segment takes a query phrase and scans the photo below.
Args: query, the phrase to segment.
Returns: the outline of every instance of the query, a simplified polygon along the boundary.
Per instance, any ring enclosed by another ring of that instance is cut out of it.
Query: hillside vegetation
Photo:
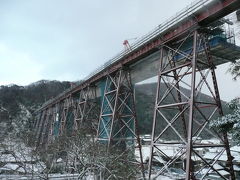
[[[17,133],[25,128],[29,128],[28,127],[32,120],[32,115],[34,111],[38,108],[46,101],[60,93],[66,89],[69,88],[71,83],[66,81],[65,82],[53,81],[43,80],[36,82],[26,86],[11,85],[7,86],[0,86],[0,128],[2,129],[0,133],[0,137],[6,136],[9,132],[13,132],[13,129]]]
[[[64,81],[66,82],[52,81],[43,80],[33,83],[27,86],[19,86],[15,85],[7,86],[0,86],[0,128],[4,130],[0,132],[1,137],[14,130],[17,132],[26,128],[28,128],[33,119],[32,116],[33,112],[41,106],[45,101],[50,99],[54,97],[65,90],[71,86],[71,82]],[[151,83],[149,84],[143,84],[135,86],[136,108],[138,121],[140,134],[147,134],[151,133],[153,114],[155,100],[156,88],[156,83]],[[201,94],[201,98],[205,99],[210,99],[208,95]],[[188,94],[189,90],[185,89],[181,89]],[[170,102],[170,99],[166,99],[166,102]],[[163,127],[159,127],[160,130]]]

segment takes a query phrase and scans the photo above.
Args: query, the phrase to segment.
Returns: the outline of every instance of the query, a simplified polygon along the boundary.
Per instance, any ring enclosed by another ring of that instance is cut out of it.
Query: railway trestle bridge
[[[36,147],[46,147],[57,137],[62,135],[66,131],[74,133],[84,128],[95,134],[96,139],[101,143],[105,143],[108,149],[114,146],[124,146],[127,151],[138,151],[138,162],[142,170],[144,178],[153,179],[159,176],[168,174],[171,168],[181,167],[184,171],[185,180],[194,179],[209,179],[209,174],[213,174],[220,179],[235,179],[231,153],[227,135],[218,133],[207,126],[212,119],[223,115],[215,68],[219,65],[240,59],[240,48],[235,44],[234,34],[225,27],[231,24],[225,17],[240,8],[240,0],[197,0],[175,16],[163,23],[131,45],[131,49],[126,49],[92,73],[76,86],[71,88],[53,99],[46,102],[36,113],[36,120],[34,125],[36,136]],[[134,88],[134,84],[155,76],[158,76],[155,104],[153,112],[152,132],[148,165],[143,160],[142,145],[138,130],[138,123],[136,115]],[[219,172],[214,166],[224,152],[228,158],[225,169],[229,173],[227,177]],[[210,160],[205,158],[204,154],[200,153],[203,148],[207,151],[212,148],[218,148],[218,153]],[[202,136],[210,136],[215,138],[217,143],[212,143],[200,140]],[[165,151],[165,146],[175,148],[174,153],[170,156]],[[211,98],[203,99],[200,93],[204,90]],[[169,133],[174,134],[175,139],[168,139]],[[156,159],[161,165],[156,168]],[[165,159],[162,165],[160,159]],[[184,91],[186,87],[190,92]]]

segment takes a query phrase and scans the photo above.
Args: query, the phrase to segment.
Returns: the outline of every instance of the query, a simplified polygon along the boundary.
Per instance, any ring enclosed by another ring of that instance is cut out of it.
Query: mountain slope
[[[27,86],[19,86],[15,85],[7,86],[0,86],[0,128],[3,129],[0,133],[0,137],[4,136],[8,134],[8,132],[13,132],[17,133],[24,129],[28,127],[32,120],[32,113],[37,109],[47,100],[51,98],[56,96],[71,86],[71,82],[67,82],[51,81],[42,80],[31,84]],[[147,134],[151,133],[156,90],[156,83],[151,83],[149,84],[145,84],[137,85],[135,88],[136,106],[137,116],[139,123],[139,130],[141,134]],[[211,97],[203,94],[200,94],[204,100],[211,100]],[[182,91],[189,95],[189,90],[182,88]],[[166,116],[170,117],[172,113],[166,112]],[[170,99],[166,98],[166,102],[170,102]],[[181,128],[178,124],[176,128]],[[162,86],[164,90],[167,87]],[[162,127],[157,128],[161,129]],[[208,114],[208,112],[205,113]]]
[[[0,137],[6,136],[10,132],[14,131],[18,133],[19,132],[29,125],[30,121],[32,121],[32,113],[38,108],[47,100],[57,95],[66,89],[70,87],[71,83],[66,81],[65,82],[53,81],[42,80],[35,83],[33,83],[27,86],[19,86],[15,85],[7,86],[0,86],[0,129],[1,127]]]

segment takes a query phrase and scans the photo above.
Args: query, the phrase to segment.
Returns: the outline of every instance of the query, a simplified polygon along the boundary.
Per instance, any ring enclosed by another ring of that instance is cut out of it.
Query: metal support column
[[[42,111],[41,113],[41,117],[37,130],[36,137],[36,141],[35,145],[37,149],[38,148],[40,144],[41,140],[42,133],[44,128],[44,126],[46,119],[47,113],[47,109],[46,109]]]
[[[51,120],[52,112],[52,108],[50,107],[46,110],[46,114],[45,119],[43,124],[43,128],[40,136],[40,142],[41,148],[45,147],[46,143],[47,143],[47,139],[46,139],[48,134],[49,126],[49,124]]]
[[[51,144],[53,142],[54,138],[54,125],[56,120],[57,110],[57,104],[56,104],[52,106],[51,111],[51,116],[49,120],[49,123],[46,137],[46,141],[47,145]]]
[[[68,116],[68,114],[70,110],[71,107],[73,107],[73,100],[71,96],[68,97],[61,102],[62,109],[61,107],[60,112],[60,122],[59,131],[59,135],[64,135],[62,134],[66,133],[66,124]]]
[[[197,46],[197,42],[198,34],[196,30],[193,35],[193,53],[191,64],[192,71],[191,76],[191,89],[189,103],[189,115],[188,128],[188,132],[186,148],[186,180],[192,179],[196,179],[194,177],[194,172],[192,172],[193,168],[192,159],[192,150],[193,146],[192,142],[193,130],[193,124],[194,112],[195,94],[196,71],[196,64],[197,64],[196,60]]]

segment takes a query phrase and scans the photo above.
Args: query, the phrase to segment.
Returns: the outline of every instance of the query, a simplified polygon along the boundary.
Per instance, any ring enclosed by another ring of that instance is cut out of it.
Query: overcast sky
[[[119,1],[107,0],[22,0],[0,0],[0,85],[4,85],[14,83],[20,85],[26,85],[30,83],[41,79],[58,80],[80,80],[86,76],[97,67],[102,64],[123,49],[122,43],[124,39],[128,39],[140,37],[168,18],[182,9],[192,1],[190,0],[183,0],[179,1],[173,0],[123,0]],[[226,73],[227,65],[217,68],[218,76],[221,95],[224,100],[229,100],[240,95],[240,91],[234,90],[240,88],[240,83],[231,81],[232,76]]]

